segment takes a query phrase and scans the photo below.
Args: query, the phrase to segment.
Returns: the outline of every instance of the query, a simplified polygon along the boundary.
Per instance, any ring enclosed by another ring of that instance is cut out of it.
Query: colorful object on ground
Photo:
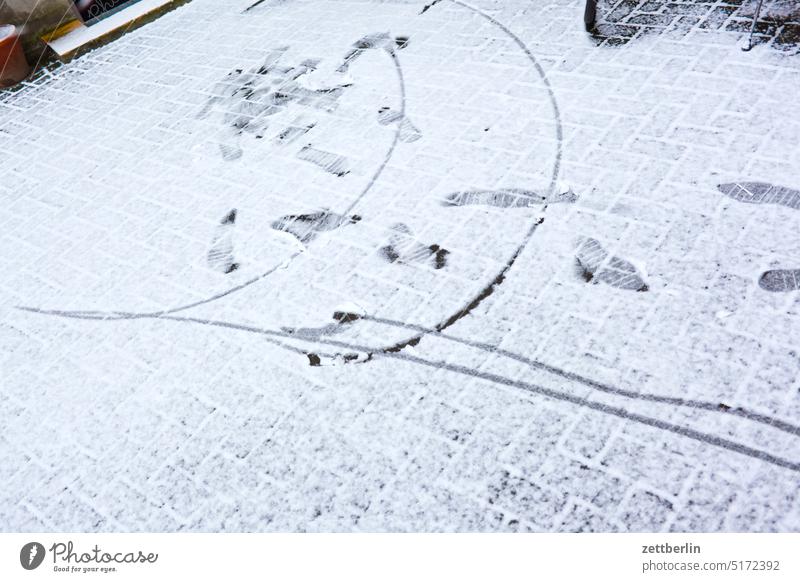
[[[30,72],[30,68],[23,51],[17,28],[11,25],[0,25],[0,88],[12,86],[26,78]]]

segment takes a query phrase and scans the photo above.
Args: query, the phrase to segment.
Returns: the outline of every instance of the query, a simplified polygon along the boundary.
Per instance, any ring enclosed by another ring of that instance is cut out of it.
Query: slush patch
[[[576,254],[576,259],[582,275],[587,282],[597,283],[601,282],[620,289],[645,292],[649,288],[635,266],[627,260],[610,255],[596,239],[586,238],[581,241]]]

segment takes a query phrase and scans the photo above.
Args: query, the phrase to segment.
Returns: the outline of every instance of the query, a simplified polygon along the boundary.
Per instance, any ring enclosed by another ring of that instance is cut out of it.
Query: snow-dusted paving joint
[[[754,50],[739,51],[749,2],[692,3],[640,2],[601,3],[597,32],[583,32],[582,1],[452,0],[236,0],[229,3],[195,0],[147,26],[0,95],[0,254],[4,268],[0,286],[0,526],[3,530],[174,531],[769,531],[800,529],[800,328],[798,187],[800,175],[800,63],[792,38],[795,16],[779,1],[768,3]],[[637,28],[600,39],[609,25]]]

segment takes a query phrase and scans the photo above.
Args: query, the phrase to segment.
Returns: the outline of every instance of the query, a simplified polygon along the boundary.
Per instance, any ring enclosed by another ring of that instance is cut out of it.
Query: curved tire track
[[[800,463],[721,437],[629,411],[623,408],[588,400],[588,397],[580,397],[535,384],[509,378],[497,374],[443,361],[428,360],[408,353],[398,352],[373,351],[372,347],[349,343],[331,339],[319,339],[314,342],[336,348],[369,354],[371,360],[383,358],[395,359],[438,370],[444,370],[516,389],[568,403],[633,422],[673,433],[696,441],[741,454],[800,474]],[[281,339],[294,339],[291,333],[217,320],[174,316],[149,317],[155,320],[164,320],[240,331],[262,335],[268,342],[300,355],[308,355],[307,351],[285,342]],[[792,427],[791,434],[797,434],[797,428],[774,418],[774,422]],[[759,421],[754,416],[750,420]]]

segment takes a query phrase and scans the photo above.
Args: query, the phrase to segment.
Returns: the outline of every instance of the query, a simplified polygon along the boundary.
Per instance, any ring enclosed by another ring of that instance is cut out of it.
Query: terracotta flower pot
[[[24,54],[16,27],[11,25],[0,25],[0,87],[9,87],[21,81],[27,77],[30,71],[30,67]]]

